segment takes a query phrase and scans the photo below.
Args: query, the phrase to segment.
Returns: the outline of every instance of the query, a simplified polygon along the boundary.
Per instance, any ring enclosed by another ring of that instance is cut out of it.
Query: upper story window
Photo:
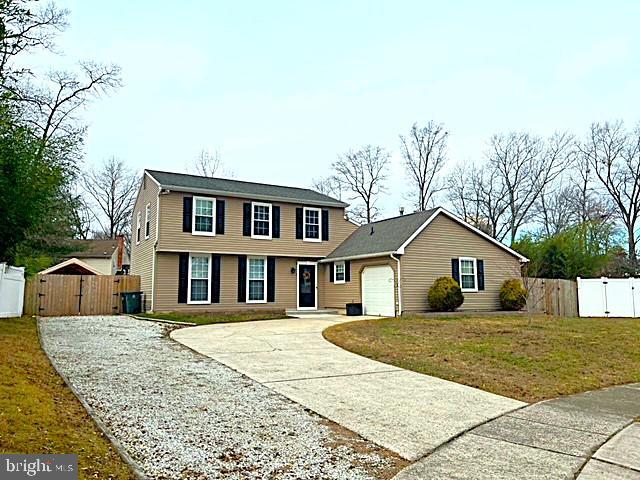
[[[190,255],[189,272],[188,297],[188,303],[195,304],[204,304],[211,303],[210,295],[211,267],[211,255],[206,254]]]
[[[335,262],[334,265],[334,283],[345,283],[345,262],[343,261],[341,262]]]
[[[215,223],[214,219],[215,209],[215,199],[206,197],[193,197],[193,235],[215,235]]]
[[[272,239],[272,204],[252,202],[252,213],[251,236],[254,238],[259,238]]]
[[[262,257],[248,257],[248,264],[247,287],[247,303],[262,303],[266,302],[266,258]]]
[[[478,291],[477,272],[477,262],[475,258],[464,257],[459,259],[460,280],[460,287],[463,292],[473,292]]]
[[[321,241],[321,208],[304,207],[303,216],[304,214],[303,236],[303,240],[308,241]]]
[[[139,244],[141,240],[141,216],[142,216],[141,212],[138,212],[137,214],[136,239],[136,244]]]
[[[150,220],[151,222],[150,215],[150,204],[147,204],[145,210],[145,239],[148,239],[150,236]]]

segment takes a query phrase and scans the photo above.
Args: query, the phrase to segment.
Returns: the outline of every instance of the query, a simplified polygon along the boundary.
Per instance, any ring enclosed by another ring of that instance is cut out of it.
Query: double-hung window
[[[248,257],[247,290],[247,303],[262,303],[266,302],[266,258],[262,257]]]
[[[151,222],[150,215],[150,204],[147,204],[145,210],[145,239],[148,239],[150,236],[150,220]]]
[[[193,235],[215,235],[215,221],[214,217],[215,213],[215,199],[204,197],[197,197],[193,196]]]
[[[478,291],[477,274],[477,262],[475,258],[464,257],[459,259],[460,285],[462,292],[473,292]]]
[[[207,254],[190,254],[189,273],[188,296],[189,304],[206,304],[211,303],[210,295],[211,269],[211,255]]]
[[[272,231],[271,227],[272,223],[272,204],[252,202],[252,227],[251,236],[255,238],[259,238],[272,239]]]
[[[345,262],[343,261],[341,262],[335,262],[334,265],[334,283],[345,283]]]
[[[303,240],[308,241],[321,241],[321,209],[318,208],[304,207],[304,231]]]
[[[142,216],[141,212],[138,212],[137,215],[136,240],[136,244],[139,244],[141,240],[141,216]]]

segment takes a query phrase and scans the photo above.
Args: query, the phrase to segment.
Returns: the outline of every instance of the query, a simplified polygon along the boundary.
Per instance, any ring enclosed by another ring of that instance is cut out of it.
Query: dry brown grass
[[[79,477],[86,479],[135,479],[133,473],[108,440],[95,425],[81,404],[56,373],[39,345],[35,319],[27,317],[15,319],[0,319],[0,453],[76,453],[79,458]]]
[[[436,318],[417,316],[396,318],[353,322],[336,325],[325,330],[324,335],[328,340],[350,351],[382,362],[461,383],[506,396],[530,402],[615,385],[640,381],[640,319],[602,319],[572,318],[556,319],[537,315],[529,326],[528,319],[520,316],[475,316]]]

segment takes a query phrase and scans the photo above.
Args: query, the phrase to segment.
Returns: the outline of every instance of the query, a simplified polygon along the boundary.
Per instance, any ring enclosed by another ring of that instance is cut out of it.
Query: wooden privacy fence
[[[121,313],[121,292],[132,292],[140,290],[140,276],[77,275],[58,275],[50,274],[36,276],[27,280],[25,291],[24,308],[25,314],[48,316],[77,315],[100,315]]]
[[[566,317],[573,317],[578,316],[578,303],[577,284],[575,281],[562,279],[551,279],[527,277],[523,279],[525,286],[528,291],[527,307],[534,313],[544,313],[550,315]]]

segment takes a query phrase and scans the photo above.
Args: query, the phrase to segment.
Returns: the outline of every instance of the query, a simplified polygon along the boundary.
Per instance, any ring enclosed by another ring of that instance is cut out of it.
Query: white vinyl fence
[[[577,279],[579,312],[580,317],[640,317],[640,279],[632,278],[609,278],[604,277],[597,279]]]
[[[25,281],[24,274],[24,268],[14,267],[10,266],[5,263],[0,263],[0,318],[14,317],[22,315],[23,308]]]

